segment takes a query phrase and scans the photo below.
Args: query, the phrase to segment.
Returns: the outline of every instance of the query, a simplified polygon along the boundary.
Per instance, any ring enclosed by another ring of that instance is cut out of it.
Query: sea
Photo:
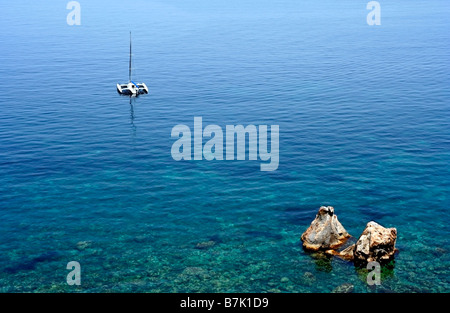
[[[447,218],[450,200],[450,2],[443,0],[415,1],[380,1],[380,25],[368,23],[368,1],[345,0],[297,1],[216,0],[118,1],[1,1],[0,10],[0,292],[143,292],[160,293],[237,292],[328,293],[343,285],[358,293],[450,292],[450,228]],[[193,133],[195,117],[202,117],[203,127],[214,124],[225,130],[227,125],[279,125],[279,164],[275,171],[261,171],[261,160],[183,160],[176,161],[170,152],[176,139],[170,136],[175,125],[187,125]],[[370,220],[398,230],[396,261],[381,268],[381,285],[367,284],[368,269],[355,267],[353,263],[304,250],[300,238],[322,205],[333,206],[340,222],[356,240]],[[133,44],[132,80],[147,83],[149,94],[131,98],[117,94],[116,83],[128,83],[130,30]],[[66,267],[72,260],[80,264],[80,285],[69,284],[72,267]]]

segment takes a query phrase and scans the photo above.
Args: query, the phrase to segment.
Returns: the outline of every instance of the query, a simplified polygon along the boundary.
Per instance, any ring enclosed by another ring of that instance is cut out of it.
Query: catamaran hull
[[[133,83],[130,83],[126,84],[117,84],[117,89],[118,93],[122,95],[133,96],[137,96],[141,94],[148,94],[149,90],[145,83],[138,83],[140,84]]]

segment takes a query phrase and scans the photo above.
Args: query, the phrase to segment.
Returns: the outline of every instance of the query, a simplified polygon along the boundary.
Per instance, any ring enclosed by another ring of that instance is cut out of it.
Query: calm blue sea
[[[381,26],[370,26],[366,24],[367,1],[235,1],[150,1],[136,0],[127,6],[121,1],[81,1],[81,26],[67,26],[66,1],[1,1],[0,11],[0,292],[329,292],[343,283],[353,284],[356,292],[450,292],[450,270],[448,209],[450,205],[450,3],[445,0],[413,1],[381,1]],[[363,271],[346,262],[302,251],[300,237],[313,219],[320,205],[333,205],[342,224],[356,238],[370,220],[398,230],[396,263],[394,269],[383,269],[382,286],[369,288]],[[194,116],[203,117],[203,125],[280,125],[280,158],[278,171],[260,172],[260,161],[173,161],[171,130],[177,123],[193,127]],[[128,81],[129,30],[133,31],[134,79],[146,82],[151,93],[132,100],[118,95],[114,85]],[[82,273],[80,286],[66,285],[68,261],[79,261]]]

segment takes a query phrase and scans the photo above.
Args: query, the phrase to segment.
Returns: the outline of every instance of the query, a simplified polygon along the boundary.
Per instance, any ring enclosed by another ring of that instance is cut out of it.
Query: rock
[[[443,248],[437,247],[436,247],[433,254],[437,256],[441,256],[446,254],[447,252],[447,250]]]
[[[76,244],[76,246],[77,250],[82,251],[89,247],[89,245],[90,247],[92,242],[90,241],[81,241]]]
[[[315,277],[314,274],[313,274],[310,272],[305,272],[303,276],[304,278],[308,280],[315,281]]]
[[[143,243],[149,240],[148,239],[146,236],[142,235],[139,235],[134,237],[133,236],[132,240],[137,243]]]
[[[347,283],[345,283],[335,288],[331,293],[352,293],[354,289],[354,285]]]
[[[203,268],[199,267],[188,267],[184,269],[182,274],[189,275],[202,275],[206,273],[206,272]]]
[[[285,283],[289,282],[289,278],[287,277],[282,277],[280,281],[283,283]]]
[[[345,243],[337,249],[336,250],[332,250],[330,249],[325,251],[325,254],[336,256],[348,261],[353,261],[354,256],[353,255],[354,250],[357,239],[354,237],[350,237]]]
[[[367,225],[357,242],[353,251],[354,257],[354,261],[356,265],[364,265],[370,262],[375,261],[381,264],[386,263],[392,259],[396,251],[395,244],[397,236],[397,232],[396,228],[385,228],[375,222],[371,221]]]
[[[303,285],[308,286],[313,286],[315,284],[316,280],[315,276],[310,272],[305,272],[302,278],[302,281]]]
[[[178,280],[185,282],[199,279],[200,280],[206,280],[210,279],[210,272],[200,267],[196,267],[195,266],[191,267],[186,267],[177,277]]]
[[[215,245],[216,244],[215,241],[211,240],[209,241],[201,242],[196,245],[195,248],[198,249],[206,249],[211,247]]]
[[[342,225],[338,220],[337,215],[334,214],[334,208],[330,206],[327,207],[321,206],[315,218],[307,230],[302,234],[301,239],[303,242],[303,247],[309,250],[317,251],[323,249],[335,249],[342,245],[350,236]]]
[[[334,255],[339,257],[345,260],[352,261],[354,258],[354,254],[355,244],[346,248],[341,251],[329,250],[327,250],[324,252],[330,255]]]

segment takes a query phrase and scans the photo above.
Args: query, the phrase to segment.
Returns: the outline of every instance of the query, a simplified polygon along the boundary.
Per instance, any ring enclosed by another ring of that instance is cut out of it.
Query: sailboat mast
[[[129,65],[129,80],[131,83],[131,75],[132,59],[132,49],[131,34],[131,30],[130,32],[130,50]]]

